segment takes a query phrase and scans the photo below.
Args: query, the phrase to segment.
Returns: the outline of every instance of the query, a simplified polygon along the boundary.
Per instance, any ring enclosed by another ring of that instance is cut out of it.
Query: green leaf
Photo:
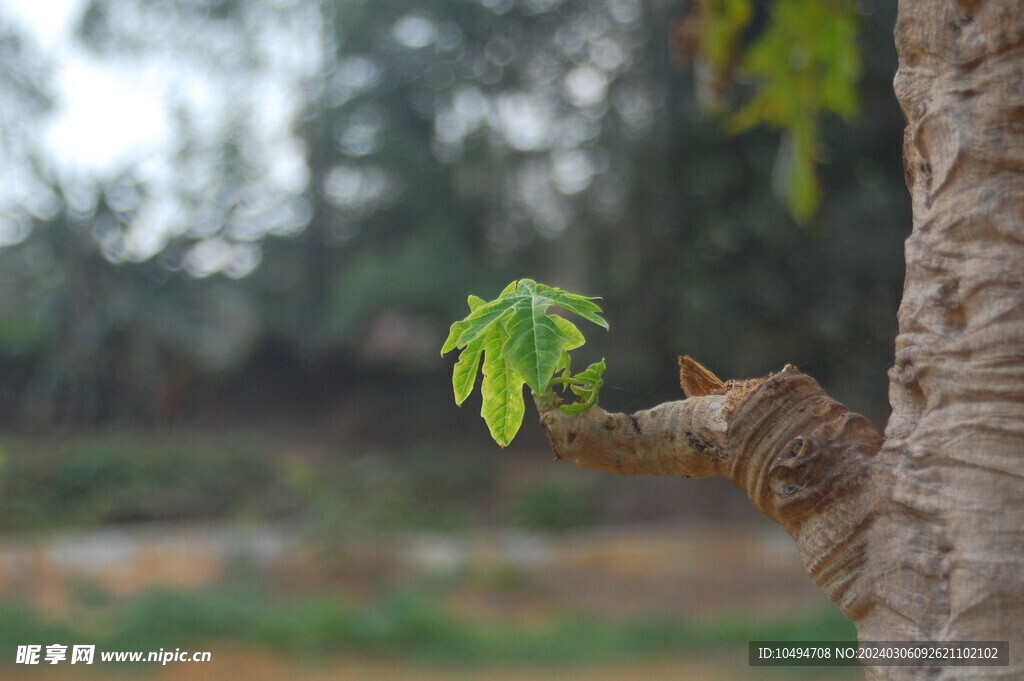
[[[603,385],[603,376],[606,366],[604,359],[590,365],[583,371],[570,378],[574,382],[569,385],[573,393],[580,397],[579,401],[561,406],[562,411],[571,415],[580,413],[596,405],[598,401],[600,389]]]
[[[452,380],[456,404],[460,406],[468,397],[471,393],[474,385],[484,348],[484,339],[480,338],[469,344],[462,352],[454,367]]]
[[[456,403],[461,405],[472,392],[477,370],[482,364],[484,376],[481,388],[483,403],[481,412],[495,440],[502,446],[507,445],[518,430],[523,418],[524,404],[522,389],[525,383],[538,395],[546,393],[556,370],[568,376],[569,358],[567,352],[583,345],[586,339],[576,325],[560,316],[547,313],[550,308],[557,305],[605,328],[609,325],[600,315],[601,310],[593,298],[574,294],[527,279],[522,279],[507,286],[495,300],[489,301],[473,296],[468,297],[470,312],[466,318],[452,324],[449,335],[442,348],[442,355],[456,348],[463,350],[454,368],[452,380]]]
[[[441,349],[440,354],[443,356],[458,347],[457,342],[459,337],[465,329],[466,325],[466,321],[456,321],[450,327],[450,332]]]
[[[600,316],[601,308],[591,301],[601,298],[593,297],[588,297],[570,293],[557,288],[553,288],[539,283],[537,289],[538,294],[545,296],[555,304],[575,313],[607,330],[610,325]]]
[[[465,319],[456,322],[451,325],[449,334],[442,347],[441,352],[442,356],[446,354],[457,347],[462,347],[458,343],[459,336],[465,331],[468,325]],[[470,295],[467,300],[471,313],[486,303],[483,299],[474,295]]]
[[[585,344],[585,339],[582,333],[573,323],[561,317],[552,317],[558,330],[559,334],[563,339],[565,344],[563,349],[567,351],[576,349]]]
[[[448,350],[465,347],[490,331],[492,325],[501,324],[509,337],[506,352],[512,367],[538,395],[545,391],[563,350],[579,346],[582,335],[574,325],[559,325],[546,311],[554,305],[559,305],[606,329],[609,325],[599,314],[601,308],[589,298],[537,283],[529,279],[523,279],[508,286],[496,300],[478,304],[466,318],[454,325],[443,349]]]
[[[563,350],[563,352],[556,367],[556,373],[561,372],[562,377],[567,377],[570,375],[571,363],[571,359],[569,353]]]
[[[510,443],[521,426],[525,410],[523,391],[524,381],[512,368],[504,352],[504,346],[508,339],[503,329],[495,326],[483,340],[484,359],[483,364],[483,380],[481,385],[482,401],[481,415],[488,427],[492,437],[500,446],[505,447]]]
[[[775,188],[797,222],[807,226],[820,205],[822,193],[817,171],[820,144],[817,138],[825,114],[831,112],[848,119],[858,110],[857,82],[862,70],[857,38],[859,19],[856,3],[835,3],[800,0],[778,0],[770,4],[770,14],[762,29],[747,48],[740,45],[740,31],[752,16],[741,7],[750,3],[746,0],[708,0],[699,3],[703,13],[702,48],[721,78],[729,79],[732,72],[741,73],[753,84],[751,98],[726,120],[726,131],[734,135],[764,123],[784,131],[777,164]]]
[[[774,173],[773,191],[785,200],[794,218],[801,224],[806,224],[814,214],[820,202],[821,193],[816,171],[813,150],[813,130],[809,130],[805,135],[784,135]]]
[[[576,415],[581,413],[595,405],[588,402],[574,402],[572,403],[560,405],[560,409],[565,413],[569,415]]]
[[[752,18],[754,13],[750,0],[718,0],[710,2],[702,2],[700,6],[702,11],[701,32],[701,46],[703,55],[717,72],[726,72],[739,46],[739,37]]]
[[[505,297],[481,305],[462,321],[464,325],[456,343],[456,347],[463,347],[490,330],[491,325],[495,323],[512,308],[509,303],[510,298]]]
[[[565,343],[552,318],[543,311],[551,305],[549,300],[538,298],[532,298],[526,310],[516,310],[520,314],[512,315],[503,325],[509,336],[509,342],[506,348],[506,353],[511,366],[520,374],[535,393],[540,394],[546,390],[550,379],[553,375]]]

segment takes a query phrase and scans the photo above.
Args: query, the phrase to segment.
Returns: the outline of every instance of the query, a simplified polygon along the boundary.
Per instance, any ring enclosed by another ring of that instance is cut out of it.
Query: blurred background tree
[[[92,0],[70,7],[64,37],[39,35],[23,11],[5,11],[2,30],[4,187],[0,212],[0,416],[6,426],[198,420],[227,413],[251,420],[262,418],[261,404],[321,407],[359,391],[421,385],[423,398],[449,389],[436,347],[469,291],[488,296],[521,275],[604,297],[614,333],[593,341],[591,353],[611,359],[609,407],[638,407],[674,394],[674,355],[686,351],[725,375],[756,375],[793,361],[823,381],[834,395],[880,420],[887,410],[880,375],[889,362],[902,269],[899,244],[910,225],[899,159],[900,114],[891,95],[893,14],[889,3],[643,2],[632,0],[331,0],[174,0]],[[723,111],[731,132],[768,121],[784,133],[760,129],[729,138],[709,109]],[[84,101],[108,127],[89,129],[76,114]],[[423,421],[444,419],[437,399],[420,399]],[[859,24],[859,56],[822,47],[848,44]],[[859,112],[849,84],[858,76]],[[695,30],[703,50],[691,50]]]

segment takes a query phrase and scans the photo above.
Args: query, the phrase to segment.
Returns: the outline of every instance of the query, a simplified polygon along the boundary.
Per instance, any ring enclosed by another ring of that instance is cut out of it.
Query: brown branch
[[[558,458],[573,460],[578,466],[629,475],[680,475],[690,477],[722,475],[744,490],[757,508],[784,526],[794,538],[809,573],[851,617],[865,608],[866,588],[850,588],[862,580],[865,534],[876,508],[870,466],[881,445],[881,438],[869,420],[830,398],[814,380],[790,365],[779,373],[755,380],[723,382],[689,357],[680,358],[681,382],[691,398],[630,414],[612,414],[596,407],[576,416],[565,415],[556,404],[538,402],[542,426]]]
[[[721,474],[726,435],[726,423],[721,416],[725,397],[717,395],[667,403],[632,414],[609,413],[599,407],[594,407],[576,416],[566,415],[557,406],[538,403],[542,426],[558,458],[573,460],[578,466],[626,475],[680,475],[690,477],[705,477],[715,474]]]

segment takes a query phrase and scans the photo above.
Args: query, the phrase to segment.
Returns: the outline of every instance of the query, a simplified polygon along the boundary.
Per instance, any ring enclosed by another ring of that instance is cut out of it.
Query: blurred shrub
[[[564,482],[547,482],[528,489],[514,502],[511,513],[515,524],[525,528],[539,530],[568,530],[587,526],[596,522],[599,505],[596,492],[579,484]]]
[[[0,527],[7,529],[133,521],[212,518],[276,513],[282,496],[266,446],[251,438],[237,437],[198,436],[190,432],[170,432],[163,435],[124,433],[89,434],[63,441],[31,439],[8,441],[9,474],[0,479]]]
[[[353,526],[405,530],[459,531],[478,525],[489,519],[497,478],[497,470],[494,458],[470,457],[470,453],[447,447],[420,446],[397,451],[371,450],[362,455],[328,463],[315,469],[307,461],[286,461],[284,480],[289,489],[302,499],[311,529],[331,537],[337,534],[340,528]]]

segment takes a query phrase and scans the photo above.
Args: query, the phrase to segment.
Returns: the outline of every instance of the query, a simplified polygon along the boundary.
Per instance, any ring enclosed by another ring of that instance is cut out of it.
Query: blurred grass
[[[527,529],[549,531],[580,529],[594,524],[598,514],[598,501],[593,489],[580,482],[550,481],[525,489],[512,506],[511,515],[516,525]]]
[[[252,587],[224,588],[215,590],[191,591],[155,590],[125,602],[55,621],[12,603],[0,604],[0,649],[11,649],[27,643],[88,642],[103,650],[149,650],[215,642],[249,645],[305,656],[344,653],[405,659],[409,661],[469,664],[491,663],[560,664],[624,660],[641,656],[695,653],[717,649],[745,647],[749,640],[854,640],[853,625],[833,608],[767,621],[754,621],[740,613],[698,620],[659,617],[611,618],[582,614],[561,614],[539,622],[471,619],[454,614],[426,589],[399,590],[368,605],[356,606],[325,598],[283,601],[250,591]]]
[[[390,449],[358,443],[305,442],[288,433],[171,428],[156,430],[117,429],[93,431],[74,431],[55,436],[0,434],[0,530],[34,530],[149,521],[242,520],[274,520],[284,518],[301,521],[312,531],[324,527],[333,536],[340,526],[452,532],[494,524],[538,530],[574,529],[593,525],[599,521],[600,491],[594,483],[539,480],[510,489],[502,481],[497,458],[464,448],[422,445]]]
[[[232,435],[228,437],[190,431],[169,434],[135,431],[101,431],[61,438],[6,436],[2,444],[7,464],[0,473],[0,529],[32,529],[153,520],[243,517],[275,506],[275,471],[265,445],[257,437]]]

